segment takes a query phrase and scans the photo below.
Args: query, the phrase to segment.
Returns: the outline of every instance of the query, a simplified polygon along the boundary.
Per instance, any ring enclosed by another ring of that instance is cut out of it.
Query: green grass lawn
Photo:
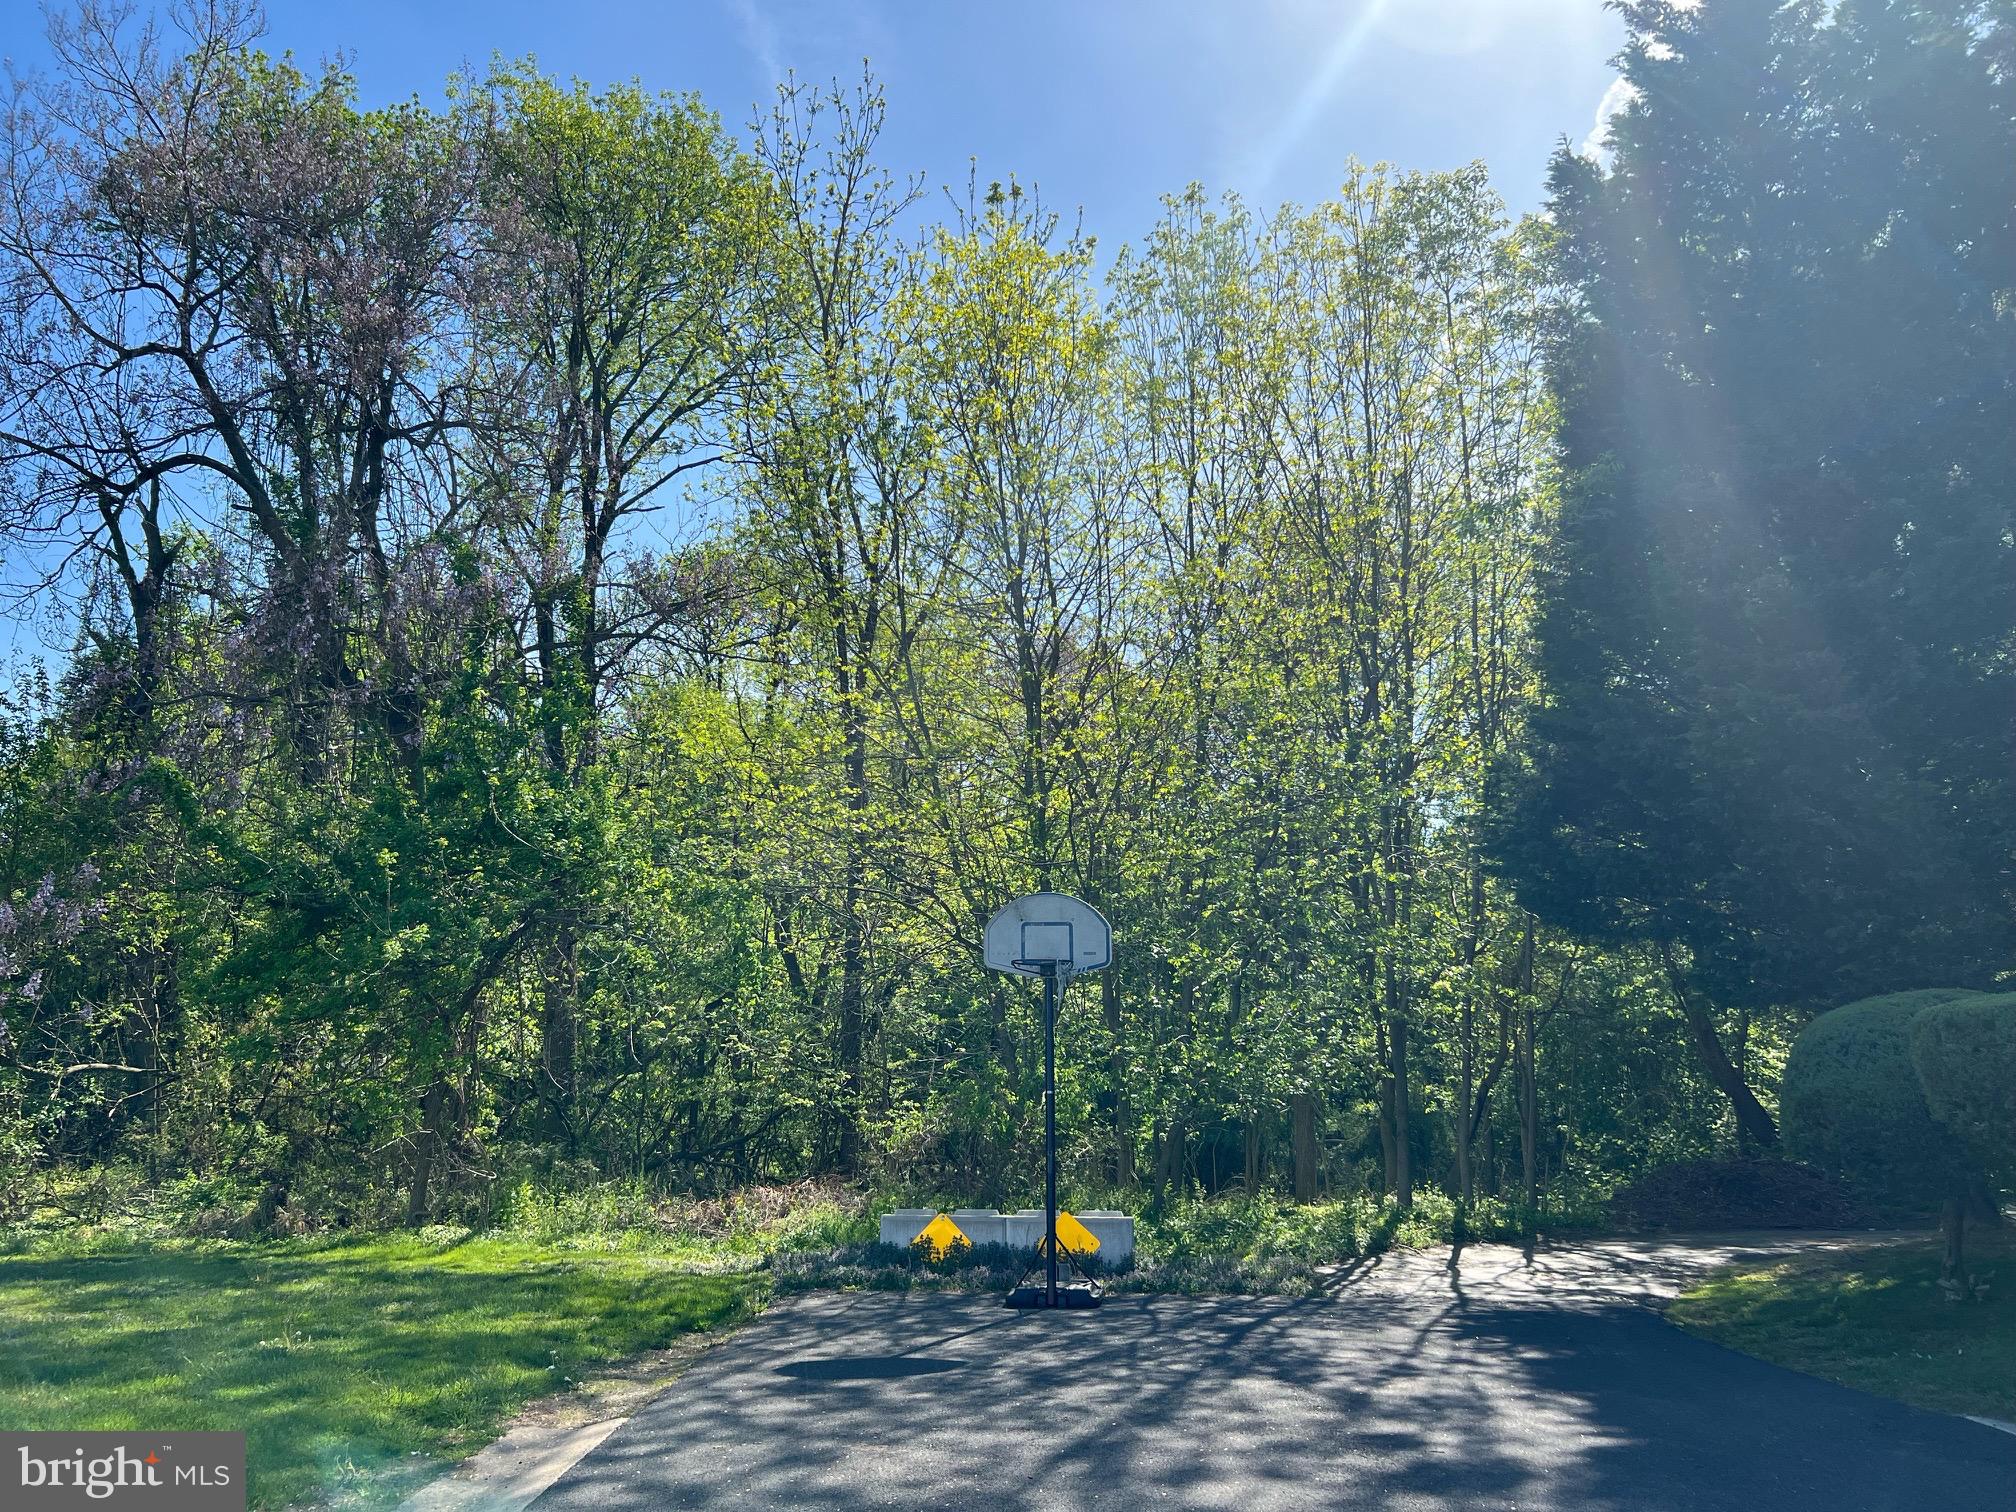
[[[1817,1254],[1766,1267],[1718,1274],[1678,1298],[1667,1315],[1680,1326],[1723,1345],[1806,1373],[1936,1410],[2016,1420],[2016,1241],[2008,1232],[1969,1234],[1967,1270],[1989,1284],[1984,1301],[1950,1302],[1936,1287],[1940,1266],[1937,1239]]]
[[[764,1279],[746,1270],[697,1268],[689,1256],[627,1252],[595,1253],[489,1237],[460,1240],[400,1237],[254,1244],[205,1241],[40,1246],[0,1255],[0,1423],[14,1429],[246,1430],[252,1505],[273,1508],[356,1493],[375,1501],[406,1490],[431,1461],[463,1456],[484,1445],[520,1403],[564,1388],[587,1367],[667,1344],[680,1333],[731,1324],[760,1304]]]

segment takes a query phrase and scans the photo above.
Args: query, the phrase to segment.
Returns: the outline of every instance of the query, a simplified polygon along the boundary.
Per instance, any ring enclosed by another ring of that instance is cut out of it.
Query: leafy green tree
[[[636,522],[667,507],[683,481],[718,463],[729,444],[726,410],[752,378],[763,348],[770,288],[769,183],[696,98],[649,95],[635,85],[569,91],[525,65],[498,74],[469,110],[497,109],[500,118],[484,148],[488,295],[479,305],[481,351],[468,431],[476,494],[523,589],[547,762],[559,783],[590,779],[613,692],[641,658],[679,638],[709,583],[677,552],[636,549]],[[579,1142],[580,997],[597,985],[584,977],[573,926],[556,919],[542,981],[540,1106],[545,1133],[565,1145]]]
[[[876,837],[889,824],[888,784],[878,781],[884,713],[908,682],[906,660],[939,605],[927,585],[938,571],[921,497],[929,446],[907,403],[917,321],[901,308],[911,271],[897,241],[897,225],[921,192],[918,183],[893,179],[873,158],[886,107],[871,78],[853,94],[787,85],[758,131],[754,151],[772,178],[775,201],[775,269],[780,288],[764,385],[750,389],[736,418],[741,453],[752,463],[748,476],[750,555],[770,567],[771,646],[781,685],[762,689],[832,744],[838,784],[821,783],[803,827],[831,868],[798,870],[792,895],[778,898],[774,934],[795,990],[824,996],[829,958],[838,968],[833,1007],[837,1094],[830,1105],[832,1167],[851,1173],[860,1169],[866,1069],[875,994],[890,984],[871,981],[872,892],[890,892],[890,880],[878,871]],[[904,892],[926,891],[913,875]]]

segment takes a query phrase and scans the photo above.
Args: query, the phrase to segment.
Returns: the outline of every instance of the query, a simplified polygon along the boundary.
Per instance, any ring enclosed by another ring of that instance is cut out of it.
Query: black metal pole
[[[1046,1225],[1047,1281],[1046,1304],[1053,1309],[1058,1305],[1057,1175],[1055,1097],[1055,1028],[1058,1008],[1057,997],[1057,976],[1060,968],[1054,962],[1045,974],[1045,1108],[1046,1130]]]

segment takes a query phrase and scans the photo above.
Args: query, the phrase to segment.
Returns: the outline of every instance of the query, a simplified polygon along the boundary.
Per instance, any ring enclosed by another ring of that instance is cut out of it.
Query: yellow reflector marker
[[[971,1242],[963,1232],[951,1219],[941,1212],[930,1221],[913,1241],[913,1245],[922,1245],[928,1248],[933,1260],[942,1260],[956,1247],[971,1248]]]
[[[1056,1229],[1060,1246],[1064,1251],[1081,1256],[1093,1255],[1099,1248],[1101,1243],[1096,1236],[1069,1212],[1060,1210],[1057,1216]],[[1038,1239],[1037,1250],[1038,1255],[1048,1255],[1047,1237]]]

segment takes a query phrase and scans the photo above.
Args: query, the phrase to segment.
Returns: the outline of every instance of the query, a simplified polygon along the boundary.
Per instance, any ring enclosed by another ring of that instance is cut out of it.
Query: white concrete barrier
[[[1046,1230],[1046,1216],[1042,1209],[1023,1209],[1006,1216],[1004,1221],[1005,1241],[1012,1248],[1033,1250],[1039,1244]]]
[[[906,1249],[937,1214],[936,1209],[897,1209],[884,1214],[879,1221],[878,1239],[881,1243]]]
[[[1017,1250],[1035,1250],[1046,1231],[1046,1218],[1043,1209],[1023,1209],[1009,1215],[986,1209],[960,1208],[948,1215],[973,1245],[1004,1245]],[[1123,1265],[1132,1259],[1135,1247],[1135,1219],[1116,1210],[1091,1210],[1073,1215],[1101,1242],[1096,1258],[1109,1267]],[[937,1214],[937,1209],[898,1209],[885,1214],[880,1220],[878,1237],[882,1243],[906,1249]]]
[[[1101,1242],[1097,1257],[1108,1266],[1118,1266],[1132,1259],[1135,1247],[1135,1219],[1116,1210],[1089,1210],[1073,1215]]]
[[[962,1208],[951,1211],[950,1218],[974,1246],[1007,1244],[1007,1218],[998,1211]]]
[[[1135,1246],[1135,1219],[1115,1210],[1094,1210],[1073,1214],[1101,1243],[1096,1257],[1108,1267],[1122,1265],[1132,1258]],[[1017,1249],[1036,1249],[1046,1229],[1045,1212],[1040,1209],[1024,1209],[1006,1217],[1006,1243]]]

